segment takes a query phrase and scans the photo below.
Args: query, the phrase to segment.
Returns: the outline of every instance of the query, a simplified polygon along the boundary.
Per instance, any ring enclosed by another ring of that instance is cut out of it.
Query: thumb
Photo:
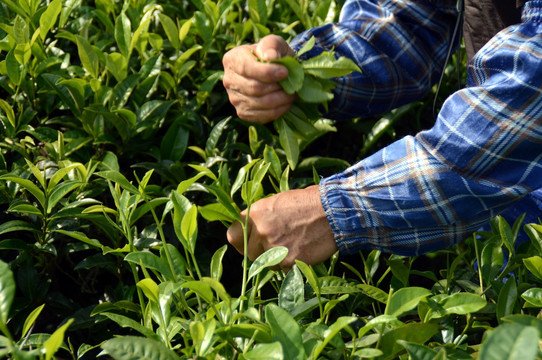
[[[258,43],[255,50],[256,56],[265,61],[269,61],[293,54],[294,53],[287,43],[284,39],[277,35],[268,35],[261,39]]]

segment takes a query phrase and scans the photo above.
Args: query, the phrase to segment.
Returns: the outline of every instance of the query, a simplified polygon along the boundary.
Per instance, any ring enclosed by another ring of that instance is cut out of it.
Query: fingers
[[[230,244],[240,253],[243,254],[244,250],[243,231],[241,223],[237,221],[236,221],[228,228],[227,233],[227,239]]]
[[[228,51],[223,58],[223,65],[226,72],[230,71],[245,79],[252,79],[266,83],[275,83],[287,77],[288,73],[287,69],[283,65],[262,62],[258,61],[258,56],[253,52],[259,45],[243,45]]]
[[[227,233],[227,240],[240,254],[244,254],[244,237],[243,228],[240,222],[236,221],[228,228]],[[247,230],[248,242],[248,247],[247,252],[248,258],[253,262],[260,254],[264,252],[262,245],[257,238],[257,232],[252,233],[252,226],[249,221]],[[244,221],[244,213],[243,211],[241,215]]]
[[[262,59],[267,61],[288,55],[292,55],[293,51],[281,37],[274,35],[263,37],[257,44],[239,46],[226,53],[223,58],[224,71],[223,82],[228,94],[229,100],[235,108],[239,118],[253,123],[264,124],[274,120],[288,112],[291,108],[296,97],[295,95],[290,95],[284,92],[279,82],[288,76],[288,72],[285,66],[259,61]]]
[[[287,43],[284,39],[277,35],[268,35],[261,39],[257,44],[255,51],[256,55],[261,59],[267,61],[275,60],[276,59],[287,56],[292,56],[294,52]]]

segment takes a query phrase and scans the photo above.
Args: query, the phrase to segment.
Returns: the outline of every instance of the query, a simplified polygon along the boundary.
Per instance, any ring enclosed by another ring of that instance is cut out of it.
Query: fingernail
[[[270,60],[277,59],[279,56],[278,52],[274,49],[268,49],[264,54],[265,60]]]

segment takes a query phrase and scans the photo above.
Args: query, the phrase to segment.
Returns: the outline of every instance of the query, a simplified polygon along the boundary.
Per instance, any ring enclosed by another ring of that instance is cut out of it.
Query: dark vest
[[[464,0],[465,4],[465,13],[463,27],[464,36],[467,55],[469,59],[499,31],[511,25],[516,24],[521,22],[521,8],[527,0],[516,0],[516,2],[508,0]]]

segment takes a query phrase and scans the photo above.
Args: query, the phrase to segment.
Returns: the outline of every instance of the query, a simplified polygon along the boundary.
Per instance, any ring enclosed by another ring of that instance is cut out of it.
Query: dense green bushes
[[[290,38],[303,29],[337,19],[340,1],[301,2],[288,0],[209,1],[3,0],[0,7],[0,258],[0,355],[17,359],[96,358],[101,351],[116,359],[152,359],[203,358],[288,359],[321,358],[470,358],[478,354],[483,359],[536,358],[542,323],[536,316],[541,306],[541,226],[532,224],[525,227],[532,241],[515,247],[520,222],[511,227],[501,219],[495,219],[493,232],[469,239],[453,249],[414,259],[367,252],[353,258],[335,258],[314,268],[299,262],[287,275],[269,270],[285,256],[284,248],[273,249],[250,265],[225,245],[225,227],[244,207],[264,195],[314,183],[320,177],[340,170],[398,136],[411,133],[431,123],[430,102],[412,104],[379,118],[340,123],[318,118],[308,137],[290,125],[286,142],[272,126],[251,126],[236,119],[221,84],[221,58],[227,49],[274,32]],[[444,84],[442,95],[454,89],[453,80]],[[298,160],[293,157],[292,146],[301,150]],[[453,74],[455,62],[446,71]]]

